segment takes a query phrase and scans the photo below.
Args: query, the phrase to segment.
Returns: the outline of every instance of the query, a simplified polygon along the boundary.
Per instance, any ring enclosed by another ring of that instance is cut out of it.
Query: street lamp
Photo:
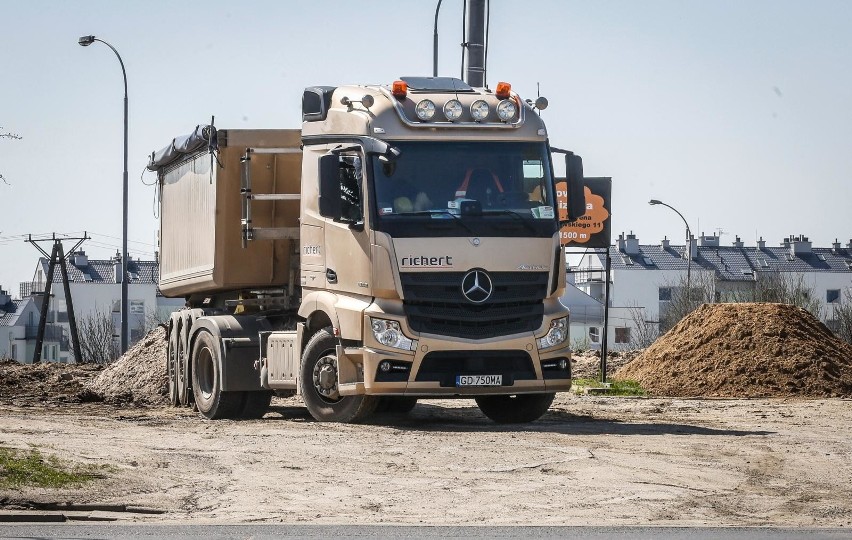
[[[128,297],[128,282],[127,277],[128,255],[127,251],[128,235],[128,104],[127,81],[125,67],[122,59],[118,52],[111,44],[92,35],[79,37],[78,44],[85,47],[97,41],[106,45],[114,52],[121,66],[124,83],[124,159],[123,182],[123,215],[122,248],[121,300],[121,350],[122,354],[128,349],[129,335]]]
[[[688,263],[687,270],[687,302],[689,306],[691,303],[691,289],[690,285],[691,263],[691,241],[692,235],[687,221],[681,213],[673,207],[659,200],[653,199],[649,201],[649,205],[660,205],[668,207],[676,213],[683,221],[686,228],[686,251]]]

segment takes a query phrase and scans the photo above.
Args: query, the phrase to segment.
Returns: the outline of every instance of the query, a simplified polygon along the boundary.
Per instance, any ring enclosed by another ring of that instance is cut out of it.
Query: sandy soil
[[[719,400],[596,397],[560,395],[551,410],[541,421],[524,426],[497,426],[489,421],[467,400],[424,401],[405,418],[377,417],[371,426],[315,423],[296,399],[277,399],[263,421],[204,421],[188,410],[93,403],[24,407],[0,403],[0,446],[26,448],[33,446],[72,462],[112,466],[106,477],[76,490],[0,490],[0,510],[32,507],[32,502],[63,502],[137,505],[164,509],[163,515],[124,514],[124,519],[149,521],[481,524],[592,524],[852,526],[852,403],[848,400]]]

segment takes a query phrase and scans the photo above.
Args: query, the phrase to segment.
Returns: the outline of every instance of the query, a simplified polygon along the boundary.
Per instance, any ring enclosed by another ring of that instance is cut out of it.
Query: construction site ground
[[[97,478],[84,485],[60,489],[0,487],[0,521],[21,512],[59,513],[76,518],[218,523],[249,522],[466,525],[487,524],[586,525],[668,525],[852,527],[852,346],[835,338],[823,324],[804,310],[779,304],[702,305],[641,353],[619,353],[608,360],[614,377],[638,381],[651,397],[561,394],[541,420],[525,425],[496,425],[481,414],[472,400],[423,400],[407,416],[374,416],[369,424],[316,423],[297,397],[275,399],[264,419],[248,421],[206,421],[190,410],[166,407],[165,331],[158,327],[110,366],[0,362],[0,448],[37,449],[42,455],[100,471]],[[596,378],[600,359],[593,353],[575,355],[574,377]]]
[[[423,401],[406,417],[377,416],[372,424],[350,425],[314,422],[297,398],[277,399],[264,419],[255,421],[205,421],[189,410],[127,404],[85,403],[0,404],[0,447],[38,450],[71,463],[106,466],[104,477],[75,488],[52,490],[36,488],[0,489],[0,514],[56,508],[56,504],[70,504],[67,511],[101,509],[96,518],[142,521],[463,524],[576,524],[752,525],[852,527],[852,402],[844,399],[674,399],[561,395],[541,421],[526,425],[500,426],[488,421],[468,399]]]

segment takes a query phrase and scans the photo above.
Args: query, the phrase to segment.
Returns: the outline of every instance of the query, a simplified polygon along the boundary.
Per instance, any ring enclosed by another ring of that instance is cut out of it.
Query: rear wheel
[[[166,365],[168,384],[168,401],[171,407],[175,407],[179,405],[177,371],[177,348],[176,344],[177,333],[175,327],[172,325],[169,335],[167,346],[167,354]]]
[[[195,403],[200,414],[209,419],[233,418],[239,413],[244,401],[242,392],[226,392],[221,390],[220,350],[216,339],[208,331],[200,331],[197,336],[192,352],[192,385]]]
[[[474,399],[482,412],[489,418],[497,423],[503,424],[512,423],[527,423],[538,419],[548,410],[555,397],[555,393],[546,393],[542,394],[526,394],[495,396],[482,396]]]
[[[176,337],[176,371],[177,397],[178,403],[182,406],[189,406],[188,379],[188,371],[189,363],[187,342],[188,340],[188,328],[184,323],[178,326],[179,330]]]
[[[302,360],[300,378],[302,396],[309,412],[316,420],[347,423],[356,422],[365,418],[374,412],[377,402],[375,397],[363,395],[353,396],[340,396],[338,389],[338,366],[336,352],[337,339],[333,335],[331,326],[316,333],[306,345]]]

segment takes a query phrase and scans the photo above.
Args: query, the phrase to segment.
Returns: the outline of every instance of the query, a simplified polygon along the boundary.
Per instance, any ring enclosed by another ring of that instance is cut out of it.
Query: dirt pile
[[[572,377],[575,379],[600,379],[600,351],[588,351],[576,352],[572,352]],[[642,350],[629,350],[627,351],[608,351],[607,358],[607,374],[611,375],[641,354]]]
[[[132,347],[116,361],[105,368],[91,383],[89,387],[93,392],[102,397],[104,401],[115,403],[131,402],[143,405],[159,405],[167,403],[166,345],[164,328],[158,326]]]
[[[0,360],[0,403],[18,406],[47,405],[69,403],[78,403],[84,401],[96,401],[100,398],[87,389],[87,384],[102,371],[103,366],[91,364],[72,364],[45,362],[34,364],[23,364],[10,360]]]
[[[636,380],[652,395],[686,397],[702,396],[715,397],[825,397],[852,396],[852,346],[838,339],[817,319],[807,311],[790,305],[761,303],[737,303],[733,304],[705,304],[687,316],[634,360],[615,373],[615,378]]]

